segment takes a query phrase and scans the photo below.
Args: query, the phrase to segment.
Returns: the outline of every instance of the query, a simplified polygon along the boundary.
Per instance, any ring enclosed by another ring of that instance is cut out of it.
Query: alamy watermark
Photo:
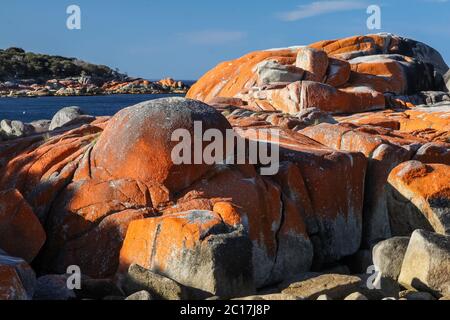
[[[77,5],[71,5],[67,7],[66,12],[69,16],[67,18],[66,23],[66,27],[70,30],[80,30],[81,28],[81,8]]]
[[[368,29],[371,30],[380,30],[381,28],[381,7],[378,5],[371,5],[367,8],[366,12],[370,15],[367,20],[366,23]]]
[[[261,175],[274,175],[278,173],[279,167],[279,135],[280,131],[276,129],[259,130],[251,129],[246,130],[246,135],[252,138],[246,139],[243,138],[232,129],[227,129],[225,133],[217,129],[208,129],[203,132],[202,121],[195,121],[193,135],[189,130],[180,128],[173,131],[171,138],[172,142],[178,142],[172,150],[171,155],[171,160],[175,165],[188,164],[204,164],[208,165],[221,164],[233,165],[234,164],[248,164],[259,165]]]

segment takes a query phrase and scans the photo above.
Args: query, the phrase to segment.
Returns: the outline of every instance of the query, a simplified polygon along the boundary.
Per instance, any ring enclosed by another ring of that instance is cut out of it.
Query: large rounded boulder
[[[96,144],[92,152],[93,166],[114,178],[127,178],[137,180],[149,185],[162,185],[174,193],[188,186],[206,172],[210,166],[201,161],[194,161],[194,153],[202,153],[205,146],[205,142],[200,141],[200,148],[194,149],[194,140],[198,139],[198,129],[194,138],[194,126],[201,127],[201,136],[207,129],[217,129],[223,134],[231,127],[227,120],[213,108],[203,103],[188,99],[172,97],[144,102],[122,110],[111,119]],[[180,142],[185,143],[184,137],[175,142],[172,134],[178,129],[184,129],[189,133],[191,142],[189,145],[192,157],[190,163],[175,164],[172,158],[172,153],[174,149]]]

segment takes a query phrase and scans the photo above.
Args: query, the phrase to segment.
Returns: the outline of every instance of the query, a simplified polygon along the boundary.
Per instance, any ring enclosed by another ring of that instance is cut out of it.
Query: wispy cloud
[[[190,43],[194,44],[205,45],[223,45],[242,40],[247,37],[247,33],[239,31],[214,30],[213,30],[205,30],[201,31],[197,31],[193,32],[181,33],[180,36]]]
[[[278,14],[279,18],[284,21],[295,21],[307,18],[325,14],[329,13],[356,10],[360,9],[367,8],[367,3],[360,1],[353,1],[318,1],[314,2],[304,5],[299,5],[296,9]]]

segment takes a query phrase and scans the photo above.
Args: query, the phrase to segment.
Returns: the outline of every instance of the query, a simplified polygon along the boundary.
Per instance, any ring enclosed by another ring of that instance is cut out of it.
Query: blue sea
[[[113,115],[123,108],[145,101],[166,97],[175,96],[184,96],[177,94],[146,94],[142,95],[119,95],[97,96],[63,97],[16,98],[0,98],[0,119],[19,120],[25,122],[29,122],[44,119],[51,119],[55,113],[63,107],[72,106],[79,106],[87,114],[96,116],[109,115]]]

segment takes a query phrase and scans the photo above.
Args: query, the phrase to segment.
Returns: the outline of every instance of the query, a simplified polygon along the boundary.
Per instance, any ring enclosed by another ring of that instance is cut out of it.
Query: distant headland
[[[177,81],[171,78],[167,78],[157,81],[152,81],[140,78],[134,78],[122,73],[117,69],[113,69],[107,66],[92,64],[78,59],[27,52],[20,48],[13,47],[5,50],[0,50],[0,97],[31,97],[54,96],[79,96],[121,94],[139,94],[186,93],[190,86],[182,81]]]

